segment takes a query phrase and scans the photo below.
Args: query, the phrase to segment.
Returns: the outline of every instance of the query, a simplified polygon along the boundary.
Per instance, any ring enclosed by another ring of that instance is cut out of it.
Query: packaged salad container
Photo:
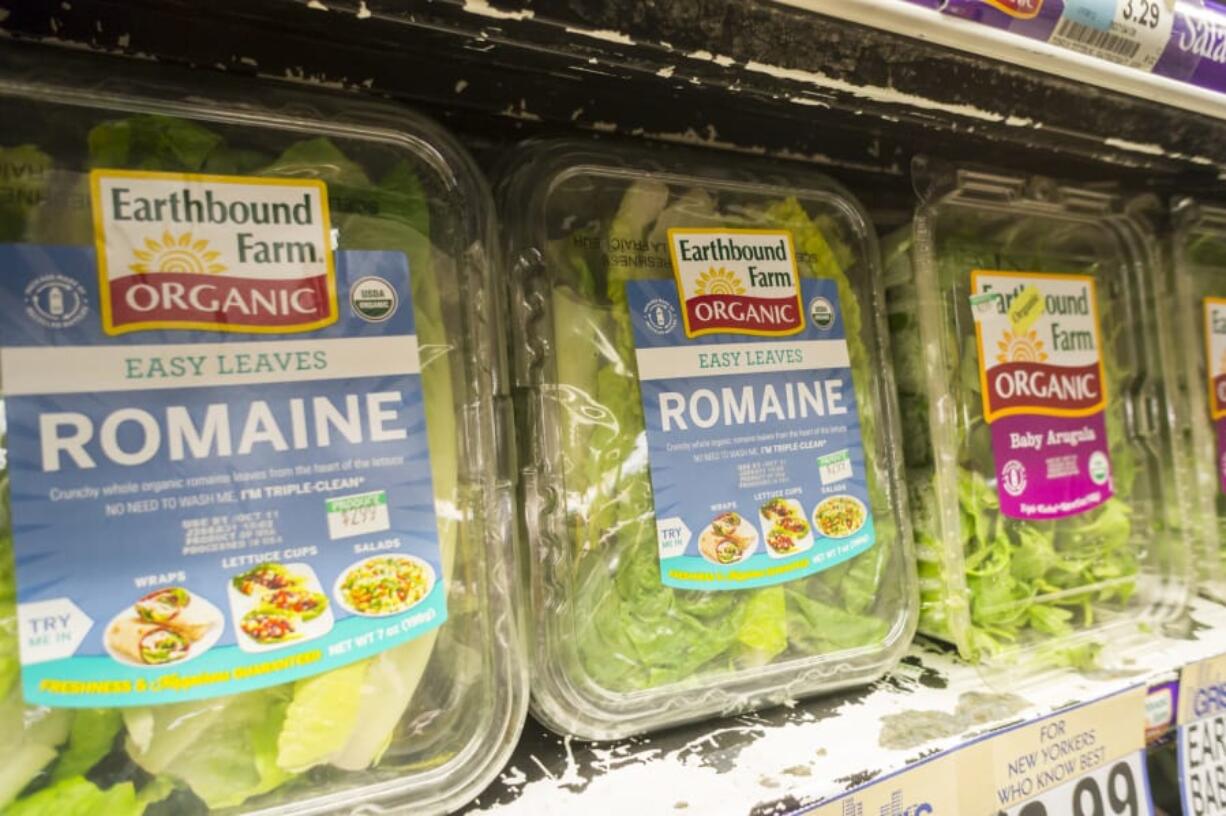
[[[508,458],[499,451],[507,399],[490,281],[491,206],[470,162],[442,130],[403,111],[248,81],[237,87],[141,65],[7,46],[0,58],[0,347],[5,422],[0,581],[0,809],[6,813],[316,813],[404,808],[434,813],[460,806],[490,782],[514,746],[527,708],[526,679],[513,622],[512,518]]]
[[[1173,206],[1172,268],[1174,275],[1171,311],[1181,317],[1174,324],[1174,341],[1179,359],[1180,379],[1189,409],[1187,436],[1194,504],[1190,518],[1197,528],[1201,549],[1197,562],[1202,589],[1219,599],[1226,599],[1226,416],[1226,208],[1181,198]]]
[[[733,161],[716,167],[671,151],[640,153],[603,146],[542,142],[524,149],[499,188],[512,254],[518,421],[529,574],[534,707],[540,719],[560,732],[592,739],[614,738],[701,717],[761,706],[872,680],[896,662],[913,634],[916,605],[897,429],[873,234],[852,196],[824,177],[756,170]]]
[[[906,442],[907,477],[919,565],[921,632],[952,642],[967,659],[1018,667],[1024,653],[1033,667],[1095,664],[1107,639],[1123,645],[1147,626],[1180,612],[1190,587],[1182,539],[1183,473],[1175,467],[1174,411],[1168,347],[1161,339],[1155,287],[1160,283],[1152,235],[1110,195],[1040,180],[919,164],[916,175],[923,198],[911,229],[889,242],[887,284],[893,354]]]

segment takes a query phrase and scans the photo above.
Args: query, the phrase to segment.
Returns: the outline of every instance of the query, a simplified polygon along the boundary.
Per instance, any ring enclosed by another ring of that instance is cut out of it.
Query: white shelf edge
[[[1226,119],[1226,95],[1160,76],[1131,69],[1012,33],[900,0],[773,0],[779,4],[914,38],[985,57],[1007,62],[1053,75],[1148,100],[1159,100],[1165,104],[1219,119]]]

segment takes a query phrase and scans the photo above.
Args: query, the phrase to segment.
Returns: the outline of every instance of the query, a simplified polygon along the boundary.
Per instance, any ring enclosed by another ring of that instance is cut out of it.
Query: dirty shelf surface
[[[700,723],[648,736],[597,745],[560,737],[529,720],[518,750],[498,780],[463,812],[506,816],[583,813],[741,813],[762,816],[791,814],[988,733],[1137,685],[1170,681],[1181,666],[1226,651],[1226,607],[1197,598],[1182,619],[1148,641],[1143,664],[1136,663],[1111,673],[1089,676],[1066,670],[1043,674],[1010,689],[1007,679],[989,677],[933,644],[919,641],[896,670],[871,687],[753,714]]]

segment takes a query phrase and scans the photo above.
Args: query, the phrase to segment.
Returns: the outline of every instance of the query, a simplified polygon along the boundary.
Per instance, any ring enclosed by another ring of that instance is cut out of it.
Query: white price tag
[[[827,802],[808,812],[809,816],[875,816],[880,813],[889,816],[939,816],[943,814],[971,813],[981,810],[975,806],[977,799],[962,782],[959,764],[963,753],[955,752],[938,755],[915,765],[900,773],[886,777],[860,789]]]
[[[819,471],[821,483],[827,485],[851,479],[854,474],[849,450],[841,450],[818,458]]]
[[[1226,714],[1218,714],[1179,727],[1178,748],[1180,776],[1180,788],[1184,816],[1226,816]]]
[[[1050,44],[1147,72],[1152,70],[1162,55],[1169,41],[1175,17],[1174,0],[1065,0],[1064,9],[1049,39]]]
[[[925,759],[904,771],[827,802],[809,812],[815,816],[916,816],[950,814],[992,814],[996,816],[1153,816],[1144,749],[1146,688],[1137,687],[1027,723],[1009,728],[950,752]]]
[[[1179,783],[1184,816],[1226,816],[1226,656],[1218,656],[1185,667],[1181,673],[1178,740]]]
[[[1144,750],[1097,767],[1084,775],[1049,789],[1041,795],[999,812],[999,816],[1150,816],[1154,812],[1148,788]]]
[[[385,490],[376,492],[326,499],[327,521],[330,539],[334,540],[383,531],[390,529],[390,521]]]

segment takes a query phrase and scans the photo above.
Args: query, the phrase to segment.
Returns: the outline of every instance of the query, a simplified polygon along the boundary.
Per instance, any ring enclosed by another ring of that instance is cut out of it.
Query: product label
[[[1216,427],[1218,440],[1217,459],[1221,489],[1226,493],[1226,298],[1206,298],[1204,302],[1204,330],[1206,341],[1206,369],[1208,377],[1208,396],[1211,419]]]
[[[723,229],[670,229],[668,233],[670,250],[677,286],[684,304],[682,319],[686,337],[692,338],[715,333],[768,336],[797,334],[805,327],[791,232]]]
[[[967,753],[963,770],[967,778],[986,778],[995,782],[989,807],[982,806],[965,812],[996,813],[1012,816],[1054,816],[1079,813],[1126,814],[1153,814],[1145,766],[1144,733],[1145,687],[1135,687],[1117,694],[1068,709],[1043,719],[1003,731]],[[1093,802],[1101,802],[1105,807],[1094,808]]]
[[[1173,0],[1064,0],[1063,12],[1048,41],[1057,46],[1145,71],[1151,71],[1162,56],[1170,38],[1175,19]]]
[[[933,816],[976,812],[963,805],[968,802],[990,801],[967,792],[972,788],[977,792],[988,789],[986,783],[980,789],[975,780],[963,776],[960,768],[961,752],[940,752],[921,760],[904,770],[800,812],[809,816]]]
[[[1226,63],[1226,19],[1221,3],[1207,2],[1202,6],[1190,5],[1181,9],[1178,21],[1183,24],[1178,27],[1177,34],[1172,37],[1172,43],[1180,53],[1199,58],[1207,62],[1206,73],[1215,74],[1220,67]]]
[[[633,281],[627,284],[644,408],[663,582],[672,587],[706,590],[741,589],[779,584],[824,570],[872,548],[876,539],[868,493],[859,417],[837,287],[833,280],[798,280],[788,233],[764,231],[756,240],[783,247],[792,291],[799,291],[804,307],[801,326],[788,337],[756,337],[746,342],[744,335],[768,333],[738,319],[735,328],[693,336],[685,328],[683,314],[695,306],[682,300],[703,296],[670,281]],[[707,264],[727,271],[727,287],[752,291],[752,285],[721,261]],[[764,325],[776,325],[775,317],[763,317]],[[772,285],[783,291],[785,283],[780,279]],[[670,236],[676,247],[679,231]]]
[[[1226,3],[1218,0],[1047,0],[1025,4],[1011,0],[908,0],[910,2],[989,27],[1174,80],[1220,93],[1226,92]]]
[[[1165,736],[1177,720],[1179,693],[1179,680],[1173,680],[1150,687],[1145,701],[1146,743],[1151,744]]]
[[[95,169],[90,178],[99,281],[99,305],[104,331],[109,334],[160,328],[190,328],[229,332],[284,333],[314,330],[337,321],[337,300],[326,189],[322,181],[267,179]]]
[[[0,245],[0,369],[4,385],[23,691],[27,703],[62,707],[147,705],[233,694],[317,674],[376,654],[434,629],[447,617],[407,260],[401,252],[333,252],[328,244],[298,251],[302,262],[274,261],[266,271],[242,246],[309,244],[299,226],[325,218],[323,187],[270,180],[245,186],[193,176],[164,188],[110,187],[104,173],[95,215],[105,247]],[[226,219],[260,223],[228,243],[195,223],[211,203],[226,202]],[[112,213],[162,219],[138,233],[108,224]],[[152,319],[124,322],[121,299],[138,308],[157,302]],[[266,201],[285,201],[257,216],[252,190],[262,190]],[[153,248],[173,244],[184,259],[160,259]],[[286,318],[297,302],[308,314]],[[337,288],[347,308],[336,309]]]
[[[1095,508],[1113,495],[1105,418],[1107,391],[1101,356],[1101,338],[1093,277],[1074,275],[977,271],[972,272],[972,305],[978,342],[980,383],[985,421],[990,425],[1001,511],[1008,517],[1033,520],[1061,518]]]
[[[942,816],[946,814],[995,814],[999,816],[1063,816],[1081,814],[1105,816],[1151,816],[1154,812],[1147,776],[1144,745],[1144,687],[1137,687],[1039,719],[1002,730],[922,759],[903,770],[808,810],[815,816]]]
[[[1179,786],[1183,813],[1189,816],[1218,816],[1226,812],[1226,656],[1216,656],[1187,666],[1181,671],[1178,738]]]

